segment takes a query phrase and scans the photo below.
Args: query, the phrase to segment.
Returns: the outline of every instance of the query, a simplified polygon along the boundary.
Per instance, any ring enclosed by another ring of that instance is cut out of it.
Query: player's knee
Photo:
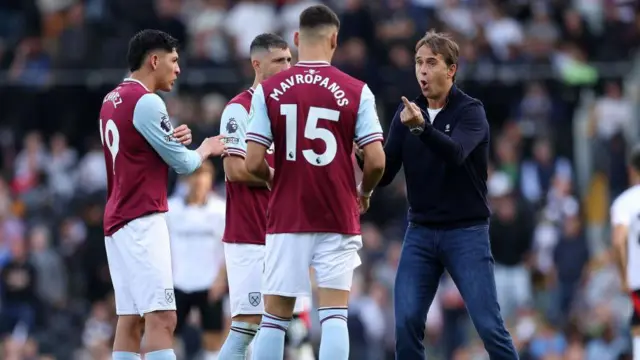
[[[177,317],[175,311],[156,311],[145,315],[145,324],[146,322],[145,330],[150,332],[161,331],[168,331],[172,333],[175,329],[177,324]]]
[[[255,314],[248,315],[240,314],[232,317],[232,321],[248,323],[249,324],[259,325],[261,321],[262,315],[253,315]]]
[[[318,305],[320,308],[329,307],[344,307],[348,305],[350,293],[349,291],[336,289],[326,288],[318,288]]]
[[[270,314],[283,318],[287,319],[292,317],[295,304],[296,298],[285,297],[273,295],[264,295],[265,307],[265,311]]]
[[[138,343],[142,337],[144,329],[144,320],[138,316],[121,316],[118,318],[117,329],[118,329],[117,333],[122,334],[129,339],[138,339]]]

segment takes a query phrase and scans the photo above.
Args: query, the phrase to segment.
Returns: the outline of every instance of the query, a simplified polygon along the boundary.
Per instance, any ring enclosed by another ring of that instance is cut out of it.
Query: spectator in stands
[[[584,236],[581,220],[578,213],[565,218],[562,234],[554,250],[555,275],[557,283],[557,290],[559,294],[557,306],[560,324],[564,324],[568,319],[574,299],[578,292],[580,284],[586,279],[587,275],[586,269],[590,255],[588,245]]]
[[[555,158],[551,142],[545,138],[540,138],[535,141],[533,148],[533,158],[529,160],[525,160],[522,165],[520,180],[520,190],[527,201],[535,205],[541,205],[541,202],[549,191],[552,185],[552,181],[556,175],[571,179],[572,177],[572,167],[570,162],[564,158]]]
[[[35,268],[29,260],[27,247],[23,239],[18,239],[13,242],[11,247],[12,257],[10,261],[4,266],[0,272],[0,283],[1,295],[0,297],[2,305],[0,309],[0,337],[12,333],[17,326],[25,327],[27,333],[32,330],[35,324],[37,305],[39,300],[36,292],[37,276],[37,272]]]
[[[519,202],[515,196],[511,182],[507,174],[497,172],[492,175],[488,183],[488,188],[493,210],[490,225],[491,251],[495,261],[495,276],[498,300],[503,318],[507,321],[520,310],[527,308],[532,305],[531,274],[529,270],[534,224],[532,215],[525,204]]]

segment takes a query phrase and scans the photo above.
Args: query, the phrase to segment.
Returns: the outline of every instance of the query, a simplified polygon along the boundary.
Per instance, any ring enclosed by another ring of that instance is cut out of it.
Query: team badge
[[[172,289],[165,289],[165,299],[168,304],[169,302],[169,304],[174,302],[174,290]]]
[[[255,307],[259,305],[261,302],[261,293],[259,292],[250,292],[248,295],[248,299],[250,304]]]

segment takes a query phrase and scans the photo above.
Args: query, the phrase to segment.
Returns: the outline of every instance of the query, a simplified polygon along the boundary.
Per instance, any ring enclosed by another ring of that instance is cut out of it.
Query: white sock
[[[219,352],[217,351],[205,351],[203,360],[218,360]]]
[[[633,360],[640,360],[640,336],[634,336],[633,339],[633,343],[632,347],[633,351]]]

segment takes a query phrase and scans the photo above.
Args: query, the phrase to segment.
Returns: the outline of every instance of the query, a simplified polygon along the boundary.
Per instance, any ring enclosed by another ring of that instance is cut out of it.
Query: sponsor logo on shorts
[[[165,298],[166,302],[170,304],[174,302],[174,290],[172,289],[165,289]]]
[[[259,305],[261,302],[261,293],[259,292],[250,292],[248,295],[248,299],[250,304],[255,307]]]

